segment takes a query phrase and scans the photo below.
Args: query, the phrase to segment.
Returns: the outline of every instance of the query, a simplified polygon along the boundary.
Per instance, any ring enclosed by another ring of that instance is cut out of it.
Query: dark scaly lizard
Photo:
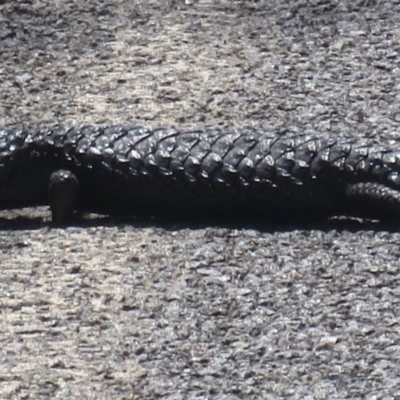
[[[400,152],[365,139],[353,140],[304,136],[268,135],[264,134],[214,131],[192,131],[182,132],[169,128],[151,130],[141,127],[124,127],[116,125],[107,127],[87,126],[68,128],[57,126],[34,131],[20,128],[0,129],[0,208],[5,209],[50,204],[54,224],[61,224],[70,222],[74,210],[95,212],[104,214],[159,215],[202,218],[231,219],[242,218],[255,221],[276,221],[296,219],[312,220],[336,216],[352,216],[383,220],[400,218]]]

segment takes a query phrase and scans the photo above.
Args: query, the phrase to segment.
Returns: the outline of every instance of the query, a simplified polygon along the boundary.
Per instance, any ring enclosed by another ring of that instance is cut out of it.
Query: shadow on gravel
[[[359,232],[357,231],[396,232],[400,231],[400,227],[398,223],[393,223],[342,217],[329,219],[318,221],[297,221],[277,222],[231,221],[201,220],[187,220],[174,218],[160,217],[142,217],[122,216],[114,217],[97,215],[95,216],[76,216],[73,221],[69,224],[61,226],[56,226],[40,217],[19,216],[14,218],[0,218],[0,231],[11,231],[34,230],[46,228],[61,228],[74,227],[79,228],[110,227],[117,226],[122,227],[151,228],[162,228],[171,231],[177,231],[185,229],[191,229],[195,230],[209,228],[242,229],[249,229],[272,233],[277,232],[288,232],[298,230],[306,231],[317,230],[325,232],[334,230],[339,231]]]

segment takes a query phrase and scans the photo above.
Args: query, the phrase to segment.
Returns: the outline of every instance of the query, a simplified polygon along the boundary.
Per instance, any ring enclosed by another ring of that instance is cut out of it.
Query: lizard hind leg
[[[79,183],[75,175],[70,170],[57,170],[50,176],[48,188],[48,195],[52,216],[52,220],[54,224],[59,225],[67,223],[71,220],[78,201]]]
[[[346,193],[349,204],[348,205],[352,214],[357,217],[376,219],[389,222],[400,221],[400,192],[382,184],[369,182],[363,182],[361,183],[349,184]]]

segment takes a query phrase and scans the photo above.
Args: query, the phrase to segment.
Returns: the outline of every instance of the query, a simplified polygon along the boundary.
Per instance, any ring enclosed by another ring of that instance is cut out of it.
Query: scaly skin
[[[18,129],[0,129],[0,209],[50,204],[54,222],[59,224],[69,222],[74,210],[97,212],[105,214],[156,215],[160,214],[191,218],[242,218],[259,221],[324,218],[341,215],[393,220],[400,217],[400,153],[367,140],[351,141],[333,138],[291,137],[253,133],[210,131],[180,132],[174,129],[149,130],[142,127],[111,126],[105,127],[86,126],[70,128],[56,127],[33,131]]]

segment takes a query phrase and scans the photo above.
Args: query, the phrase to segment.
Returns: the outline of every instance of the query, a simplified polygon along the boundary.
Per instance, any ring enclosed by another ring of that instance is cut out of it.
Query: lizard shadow
[[[245,229],[251,229],[268,233],[296,231],[297,230],[305,231],[318,230],[324,232],[335,230],[339,232],[344,231],[355,233],[361,231],[387,232],[392,233],[399,232],[399,224],[395,222],[386,222],[371,220],[352,218],[332,218],[321,220],[311,220],[269,221],[222,220],[186,219],[182,218],[162,217],[110,216],[98,215],[87,217],[83,215],[77,214],[71,223],[64,225],[56,226],[47,218],[25,215],[18,215],[13,218],[0,217],[0,231],[18,231],[73,227],[78,228],[113,227],[162,228],[171,231],[176,231],[184,229],[198,230],[208,228]]]

